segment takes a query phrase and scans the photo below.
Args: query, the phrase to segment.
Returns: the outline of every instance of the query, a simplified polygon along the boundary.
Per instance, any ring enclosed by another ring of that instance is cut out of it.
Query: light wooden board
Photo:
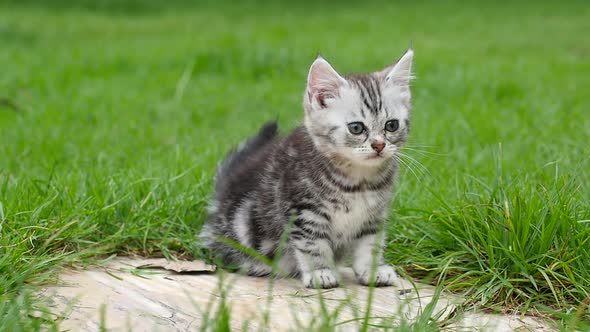
[[[353,319],[365,316],[370,289],[353,283],[351,269],[341,269],[343,284],[341,288],[320,291],[302,288],[297,279],[277,279],[271,282],[269,278],[255,278],[222,272],[193,274],[180,274],[164,270],[134,270],[139,266],[151,264],[159,265],[163,262],[145,259],[118,258],[109,262],[106,268],[64,272],[61,276],[59,285],[42,288],[40,295],[63,319],[61,327],[73,331],[98,331],[101,323],[101,310],[107,327],[114,331],[198,331],[207,317],[214,317],[223,293],[231,310],[231,330],[246,330],[296,331],[319,320],[322,305],[330,313],[339,312],[334,322],[339,322],[338,329],[345,331],[357,331],[360,323]],[[417,293],[408,281],[403,281],[407,293],[400,295],[400,290],[392,287],[374,289],[370,313],[371,322],[378,324],[381,317],[405,317],[412,320],[431,300],[434,293],[432,286],[420,285]],[[472,312],[465,314],[451,329],[467,331],[481,330],[498,331],[537,331],[550,330],[546,324],[530,317],[492,315]],[[457,298],[447,294],[437,303],[436,310],[446,315],[453,311]],[[198,266],[208,267],[196,261]]]

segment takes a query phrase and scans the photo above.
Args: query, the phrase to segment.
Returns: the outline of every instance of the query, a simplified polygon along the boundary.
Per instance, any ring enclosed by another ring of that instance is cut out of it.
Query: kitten
[[[388,286],[398,282],[398,277],[394,268],[383,263],[384,225],[387,220],[393,185],[398,169],[396,153],[405,142],[409,131],[410,87],[413,52],[410,48],[396,64],[377,72],[343,77],[324,59],[318,56],[310,67],[304,98],[304,124],[285,137],[278,136],[276,123],[265,124],[257,135],[246,141],[223,161],[216,176],[215,194],[210,204],[208,220],[201,232],[200,239],[223,263],[237,268],[251,275],[262,276],[272,273],[271,267],[236,247],[235,242],[270,259],[280,256],[278,268],[293,276],[299,276],[306,287],[319,288],[338,287],[338,279],[334,269],[335,262],[346,256],[352,257],[352,266],[359,283],[365,285]],[[281,237],[287,229],[286,241],[281,242]],[[278,252],[280,243],[284,243],[282,254]]]

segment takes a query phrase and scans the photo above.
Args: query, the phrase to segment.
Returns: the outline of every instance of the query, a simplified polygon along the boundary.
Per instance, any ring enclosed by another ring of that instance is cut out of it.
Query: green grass
[[[405,168],[398,182],[386,258],[415,277],[434,282],[445,272],[447,289],[464,293],[470,303],[498,310],[553,311],[566,329],[590,321],[587,305],[590,294],[590,124],[588,90],[590,83],[590,8],[585,1],[492,3],[364,1],[360,4],[308,4],[244,2],[238,5],[209,2],[197,5],[187,1],[104,1],[50,2],[27,0],[0,2],[0,282],[0,328],[31,330],[45,321],[27,316],[37,305],[28,294],[29,287],[50,282],[63,266],[85,264],[109,253],[200,257],[204,254],[194,237],[202,223],[216,163],[233,144],[254,133],[265,120],[278,119],[285,132],[298,124],[302,117],[301,96],[308,67],[318,50],[342,72],[378,69],[398,58],[411,43],[416,53],[413,123],[410,145],[422,151],[406,151],[424,167]]]

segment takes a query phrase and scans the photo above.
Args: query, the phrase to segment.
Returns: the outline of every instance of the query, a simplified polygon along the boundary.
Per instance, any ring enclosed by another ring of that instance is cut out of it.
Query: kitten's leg
[[[305,245],[306,240],[294,240],[293,244],[295,256],[304,286],[310,288],[321,288],[325,289],[338,287],[338,280],[331,268],[333,265],[333,252],[327,240],[319,240],[315,239],[313,245]]]
[[[374,285],[378,287],[383,286],[399,285],[399,279],[393,267],[383,263],[383,244],[384,236],[383,232],[378,232],[375,228],[374,231],[364,232],[354,241],[353,256],[353,269],[359,283],[363,285]]]
[[[301,228],[301,222],[296,221],[295,228],[290,235],[290,244],[293,250],[301,277],[304,286],[310,288],[333,288],[338,286],[338,280],[335,274],[331,268],[334,266],[334,255],[330,240],[327,234],[310,225]]]

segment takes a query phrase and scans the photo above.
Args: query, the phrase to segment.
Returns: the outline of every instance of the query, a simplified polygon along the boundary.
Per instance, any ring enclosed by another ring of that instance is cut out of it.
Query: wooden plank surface
[[[63,317],[62,328],[74,331],[98,331],[102,320],[111,331],[196,331],[209,319],[214,319],[223,295],[230,309],[232,330],[245,330],[296,331],[314,324],[320,325],[321,309],[335,317],[332,322],[342,331],[357,331],[361,321],[353,319],[365,317],[370,289],[354,283],[351,270],[347,268],[342,269],[343,286],[336,289],[319,291],[302,288],[298,280],[282,279],[255,278],[218,271],[214,273],[190,273],[182,274],[164,270],[138,270],[134,268],[144,265],[157,265],[162,262],[146,259],[116,258],[108,263],[106,268],[64,272],[60,284],[43,288],[39,295],[48,302],[54,312]],[[374,289],[370,312],[371,322],[379,324],[383,317],[405,317],[412,320],[431,300],[435,290],[430,286],[419,284],[417,293],[408,281],[403,281],[404,290],[392,287]],[[504,316],[469,312],[453,325],[453,330],[526,331],[549,331],[549,327],[539,320],[528,317]],[[436,312],[442,312],[444,316],[451,313],[459,299],[446,293],[436,304]]]

